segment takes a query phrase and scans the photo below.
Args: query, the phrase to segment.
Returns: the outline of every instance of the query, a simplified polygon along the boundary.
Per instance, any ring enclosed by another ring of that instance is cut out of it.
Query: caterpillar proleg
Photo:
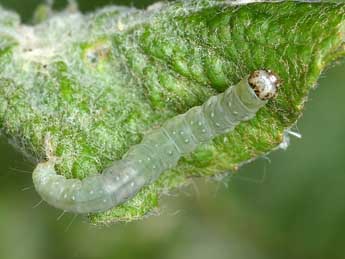
[[[230,132],[239,123],[253,118],[259,109],[265,105],[269,99],[274,98],[280,85],[280,78],[269,70],[257,70],[224,92],[207,100],[203,105],[192,108],[185,113],[174,117],[168,120],[159,128],[144,136],[142,142],[131,147],[121,160],[116,161],[100,175],[87,177],[82,180],[68,179],[56,173],[54,159],[38,164],[33,173],[33,181],[37,192],[41,195],[42,199],[51,205],[60,209],[77,213],[87,213],[104,211],[124,202],[135,195],[142,187],[151,183],[163,172],[175,167],[182,156],[192,152],[201,144],[211,140],[217,136]]]

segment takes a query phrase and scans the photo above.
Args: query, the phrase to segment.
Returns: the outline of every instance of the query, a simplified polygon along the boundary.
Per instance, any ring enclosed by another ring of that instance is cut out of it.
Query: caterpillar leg
[[[259,109],[263,107],[268,101],[276,96],[280,83],[279,77],[269,70],[256,70],[237,84],[228,88],[224,93],[212,97],[201,106],[194,107],[185,113],[172,118],[167,121],[159,128],[146,135],[140,144],[134,145],[122,159],[115,162],[101,174],[88,177],[82,180],[74,179],[67,179],[63,176],[57,174],[55,168],[55,159],[50,159],[46,162],[40,163],[33,172],[33,180],[36,190],[46,202],[57,208],[77,213],[86,213],[104,211],[124,202],[135,195],[142,187],[154,181],[163,172],[175,167],[181,156],[192,152],[201,144],[211,140],[216,137],[231,131],[241,122],[253,118]]]

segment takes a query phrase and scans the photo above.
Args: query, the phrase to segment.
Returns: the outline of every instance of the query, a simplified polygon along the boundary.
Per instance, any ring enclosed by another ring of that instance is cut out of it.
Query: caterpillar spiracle
[[[280,85],[280,78],[269,70],[257,70],[224,92],[209,99],[201,106],[193,107],[185,113],[174,117],[168,120],[159,128],[153,130],[143,138],[142,142],[131,147],[121,160],[116,161],[101,174],[87,177],[83,180],[75,179],[68,179],[56,173],[54,159],[38,164],[33,173],[34,186],[44,201],[57,208],[76,213],[87,213],[104,211],[124,202],[135,195],[142,187],[151,183],[163,172],[175,167],[182,156],[192,152],[201,144],[209,141],[218,136],[229,132],[241,122],[253,118],[259,109],[265,105],[269,99],[274,98]]]

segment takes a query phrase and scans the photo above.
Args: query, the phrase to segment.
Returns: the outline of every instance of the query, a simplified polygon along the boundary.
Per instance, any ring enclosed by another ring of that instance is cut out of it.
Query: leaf
[[[108,7],[89,15],[65,12],[57,14],[46,21],[33,27],[18,24],[15,14],[0,9],[0,126],[5,134],[16,141],[18,147],[38,160],[45,160],[44,139],[49,133],[54,154],[59,157],[58,171],[67,177],[80,178],[100,172],[114,160],[121,158],[131,145],[139,142],[145,133],[172,117],[202,103],[211,96],[222,91],[257,68],[270,68],[280,75],[284,82],[278,98],[261,110],[256,118],[237,127],[235,131],[202,146],[194,153],[184,157],[174,170],[164,173],[157,182],[145,188],[134,198],[126,203],[107,212],[89,216],[94,224],[106,224],[116,221],[131,221],[148,215],[157,208],[160,195],[169,193],[172,189],[188,183],[191,176],[211,177],[236,169],[243,164],[276,149],[286,138],[286,130],[292,127],[301,114],[309,91],[315,86],[322,71],[332,62],[345,55],[345,4],[325,3],[305,3],[288,1],[276,3],[255,3],[238,6],[230,1],[183,1],[139,11],[131,8]]]

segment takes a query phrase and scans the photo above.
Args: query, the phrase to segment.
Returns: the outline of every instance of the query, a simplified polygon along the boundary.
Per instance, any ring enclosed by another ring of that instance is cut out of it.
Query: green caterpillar
[[[153,182],[161,173],[175,167],[181,156],[192,152],[201,144],[230,131],[241,122],[253,118],[258,110],[266,104],[268,100],[275,97],[280,83],[280,78],[271,71],[257,70],[245,78],[236,85],[229,88],[223,93],[212,97],[201,106],[195,107],[189,110],[184,114],[176,116],[168,120],[159,128],[146,135],[140,144],[133,146],[123,158],[122,160],[116,161],[100,175],[87,177],[83,180],[69,179],[57,174],[54,168],[54,159],[38,165],[33,174],[33,179],[36,190],[46,202],[57,208],[77,213],[86,213],[104,211],[124,202],[135,195],[142,187]]]

